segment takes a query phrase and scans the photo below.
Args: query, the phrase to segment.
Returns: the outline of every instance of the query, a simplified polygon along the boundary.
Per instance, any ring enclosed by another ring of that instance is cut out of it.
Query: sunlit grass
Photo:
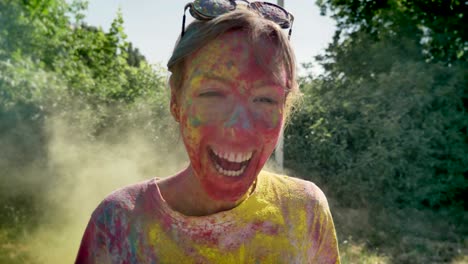
[[[467,264],[468,262],[468,255],[466,255],[458,257],[451,262],[451,264]]]
[[[2,228],[4,229],[0,229],[0,263],[17,264],[23,264],[32,263],[29,257],[28,247],[24,243],[21,239],[13,239],[16,235],[17,230],[6,228]]]
[[[340,243],[340,254],[342,263],[349,263],[372,264],[384,264],[391,263],[389,257],[384,255],[373,252],[369,250],[362,244],[354,244],[349,242],[345,240],[344,243]]]

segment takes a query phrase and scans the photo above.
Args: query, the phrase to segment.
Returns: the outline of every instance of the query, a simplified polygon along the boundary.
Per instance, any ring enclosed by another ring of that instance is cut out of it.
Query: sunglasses
[[[250,2],[247,0],[196,0],[191,3],[189,3],[185,6],[184,11],[181,36],[183,37],[185,32],[185,14],[187,9],[189,9],[191,16],[198,20],[211,20],[221,15],[235,10],[238,2],[244,3],[250,9],[255,11],[265,18],[274,22],[284,29],[288,29],[289,27],[288,39],[290,38],[292,31],[292,27],[294,19],[293,15],[278,5],[267,2]]]

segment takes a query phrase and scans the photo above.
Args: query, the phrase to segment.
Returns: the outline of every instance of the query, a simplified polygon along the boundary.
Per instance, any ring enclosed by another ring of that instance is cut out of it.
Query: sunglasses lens
[[[284,10],[278,6],[276,5],[263,2],[255,2],[250,5],[254,8],[254,9],[261,13],[265,18],[270,20],[276,23],[282,27],[283,28],[289,28],[290,26],[290,21],[288,13]]]
[[[235,3],[234,1],[224,0],[197,0],[193,2],[193,6],[196,10],[196,11],[207,18],[213,18],[233,10],[236,8]]]

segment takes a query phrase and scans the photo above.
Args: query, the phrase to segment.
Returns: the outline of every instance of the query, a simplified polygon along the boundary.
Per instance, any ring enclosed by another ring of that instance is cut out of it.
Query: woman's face
[[[234,31],[225,34],[212,41],[187,59],[182,90],[183,91],[173,109],[179,119],[182,136],[189,156],[194,173],[206,193],[215,200],[230,201],[237,201],[247,192],[265,163],[275,148],[283,123],[283,113],[285,100],[286,74],[283,68],[277,75],[281,78],[274,78],[272,74],[263,70],[257,63],[252,49],[246,41],[248,35],[241,31]],[[275,54],[272,45],[265,40],[263,52],[269,59]]]

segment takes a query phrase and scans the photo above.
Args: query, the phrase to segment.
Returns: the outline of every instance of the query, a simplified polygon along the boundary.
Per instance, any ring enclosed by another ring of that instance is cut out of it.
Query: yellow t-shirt
[[[77,263],[340,263],[339,259],[335,229],[326,199],[322,191],[313,183],[298,179],[274,174],[262,171],[258,177],[256,188],[249,197],[233,209],[202,217],[186,216],[171,209],[163,199],[154,179],[120,189],[107,197],[94,212],[85,232],[77,259]]]

